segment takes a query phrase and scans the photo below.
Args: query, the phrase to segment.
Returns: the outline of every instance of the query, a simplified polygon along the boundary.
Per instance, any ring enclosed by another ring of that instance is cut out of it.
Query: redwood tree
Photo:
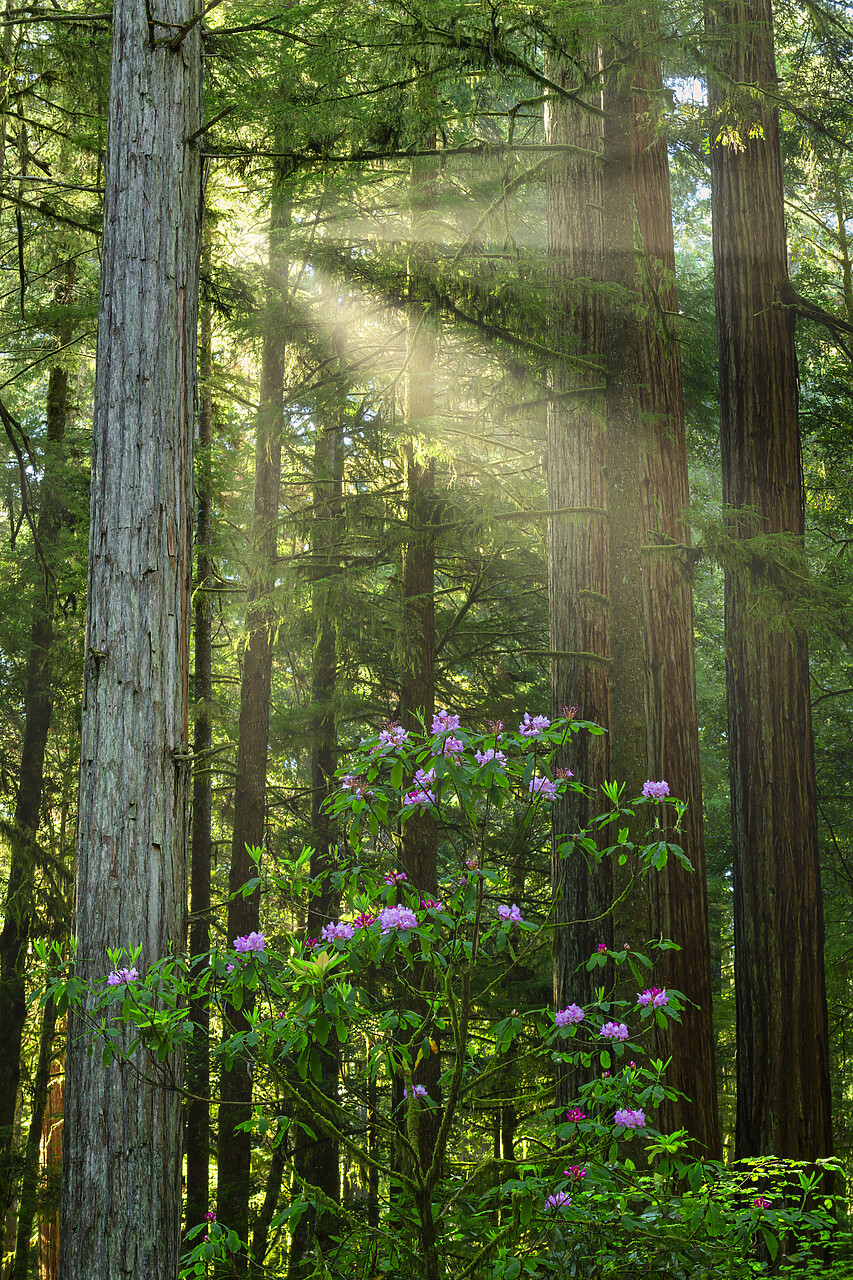
[[[548,76],[564,89],[585,90],[578,68],[585,70],[587,109],[552,92],[546,107],[546,141],[564,149],[555,153],[547,180],[547,226],[550,293],[549,342],[556,354],[552,367],[547,421],[548,563],[552,708],[575,706],[581,718],[607,727],[610,721],[608,592],[609,588],[609,544],[606,507],[606,439],[603,396],[604,311],[601,287],[603,272],[602,182],[599,158],[603,151],[599,48],[586,46],[553,54]],[[554,994],[557,1005],[592,1002],[594,982],[584,965],[598,942],[612,939],[612,925],[607,912],[611,902],[612,876],[609,862],[595,863],[572,838],[601,810],[596,800],[572,791],[554,805],[554,888],[557,926],[554,945]],[[609,737],[579,732],[570,758],[563,761],[587,787],[597,789],[610,773]],[[559,1084],[558,1095],[565,1102],[574,1090],[574,1079]]]
[[[118,0],[113,11],[113,42],[93,437],[87,622],[74,924],[79,977],[101,982],[111,967],[107,949],[141,947],[141,970],[181,947],[185,912],[188,751],[187,697],[192,521],[192,472],[200,207],[201,38],[189,0],[159,0],[152,8]],[[181,1159],[180,1062],[172,1058],[159,1067],[146,1052],[108,1067],[87,1052],[91,1001],[69,1016],[60,1273],[65,1280],[177,1275],[180,1245]]]
[[[804,494],[797,412],[797,371],[793,311],[785,305],[789,290],[778,110],[771,104],[777,81],[770,0],[734,0],[716,7],[712,40],[719,67],[713,76],[711,154],[713,235],[721,409],[723,491],[734,553],[725,577],[725,626],[734,876],[735,985],[737,1024],[737,1157],[768,1154],[804,1159],[829,1156],[832,1146],[825,981],[823,962],[824,929],[818,854],[815,774],[806,637],[792,607],[785,571],[767,546],[796,549],[804,529]]]

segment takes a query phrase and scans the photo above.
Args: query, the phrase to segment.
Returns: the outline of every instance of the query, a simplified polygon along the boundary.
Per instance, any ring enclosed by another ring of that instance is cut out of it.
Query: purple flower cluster
[[[585,1015],[584,1010],[575,1004],[571,1004],[566,1008],[555,1013],[555,1025],[559,1028],[579,1023],[584,1019]]]
[[[667,797],[670,793],[669,784],[665,781],[658,781],[648,780],[643,784],[642,794],[644,798],[648,798],[656,800],[661,800]]]
[[[384,875],[384,883],[389,886],[393,886],[407,881],[407,876],[405,871],[392,871]]]
[[[607,1039],[623,1041],[628,1038],[628,1027],[624,1024],[611,1021],[602,1026],[599,1033],[600,1037]]]
[[[620,1109],[615,1112],[614,1119],[615,1124],[620,1125],[632,1129],[645,1127],[646,1122],[646,1118],[643,1110]]]
[[[368,798],[373,796],[373,791],[366,788],[360,780],[357,775],[348,774],[343,777],[341,784],[342,790],[353,790],[357,799],[361,799]]]
[[[411,1094],[413,1100],[429,1097],[425,1085],[418,1084],[413,1084]],[[404,1086],[403,1094],[405,1100],[409,1100],[409,1092],[408,1087]]]
[[[503,751],[493,748],[488,748],[484,751],[476,750],[475,755],[478,765],[482,766],[494,760],[502,767],[506,765],[506,756]]]
[[[543,796],[547,801],[552,801],[556,798],[557,790],[557,783],[545,777],[531,779],[528,788],[530,794]]]
[[[386,907],[380,912],[380,920],[383,935],[395,930],[405,931],[417,927],[417,918],[415,913],[410,909],[401,905]]]
[[[514,902],[511,907],[506,904],[502,904],[497,907],[497,913],[501,921],[505,923],[524,923],[519,906]]]
[[[550,728],[550,720],[545,716],[538,716],[531,718],[529,713],[525,712],[523,719],[519,726],[518,733],[524,737],[530,737],[537,736],[546,731]]]
[[[123,984],[128,984],[137,980],[139,976],[138,970],[134,967],[128,968],[124,967],[110,972],[107,978],[108,985],[115,986]]]
[[[376,750],[380,752],[404,746],[408,741],[409,734],[402,726],[394,722],[388,722],[379,735],[379,743]]]
[[[644,1007],[650,1005],[654,1008],[659,1008],[667,1005],[669,1001],[666,989],[661,989],[656,987],[652,987],[637,995],[637,1005]]]
[[[421,907],[426,910],[434,910],[439,912],[443,911],[444,907],[441,900],[434,900],[430,898],[421,900]]]
[[[333,922],[323,927],[321,931],[321,937],[322,941],[327,942],[340,941],[344,942],[352,939],[354,930],[352,924],[341,921],[339,922]]]
[[[432,730],[433,735],[456,730],[460,724],[460,719],[459,715],[453,714],[445,710],[434,715],[432,723]]]
[[[264,934],[252,931],[254,932],[237,938],[233,940],[232,945],[234,950],[240,953],[258,952],[265,951],[266,946]]]
[[[405,794],[403,798],[403,805],[435,804],[437,800],[431,786],[435,783],[435,770],[417,770],[414,780],[415,784],[414,788]]]
[[[544,1206],[545,1211],[558,1210],[566,1210],[571,1204],[571,1197],[564,1191],[558,1191],[546,1198]]]

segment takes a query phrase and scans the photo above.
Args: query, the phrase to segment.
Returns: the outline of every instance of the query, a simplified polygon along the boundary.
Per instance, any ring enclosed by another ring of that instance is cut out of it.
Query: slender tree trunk
[[[429,733],[436,708],[435,697],[436,636],[435,627],[435,462],[430,449],[431,420],[435,412],[436,341],[427,304],[416,301],[433,271],[437,169],[437,162],[429,156],[413,160],[410,181],[410,230],[406,408],[408,439],[404,450],[407,491],[406,532],[402,570],[401,723],[406,730],[419,730],[418,714],[422,715]],[[433,815],[421,809],[408,820],[403,830],[403,864],[410,881],[419,893],[434,898],[437,893],[437,830]],[[418,1066],[417,1078],[436,1105],[421,1113],[419,1129],[420,1161],[425,1170],[430,1164],[440,1123],[438,1055],[429,1055]],[[413,131],[423,151],[436,149],[438,104],[434,77],[424,71],[413,92]],[[431,977],[427,966],[422,966],[416,980],[425,994]],[[426,999],[417,1002],[417,1012],[426,1016]]]
[[[0,938],[0,1108],[0,1217],[4,1216],[13,1193],[12,1135],[20,1075],[21,1048],[26,1017],[25,973],[31,925],[37,861],[37,840],[43,789],[45,754],[52,712],[52,651],[54,639],[54,590],[41,565],[36,569],[39,576],[34,596],[24,704],[25,722],[14,824],[10,835],[10,866]],[[46,412],[47,438],[36,533],[41,555],[51,571],[59,556],[58,544],[64,517],[59,451],[65,435],[68,375],[66,367],[57,364],[49,373]],[[74,275],[72,263],[54,297],[58,305],[69,304]],[[68,330],[61,330],[57,340],[67,340]]]
[[[661,76],[654,59],[644,58],[635,75],[631,128],[634,188],[638,228],[644,252],[642,317],[639,327],[640,406],[646,434],[641,460],[643,575],[643,632],[646,643],[647,760],[648,778],[669,781],[672,794],[689,802],[678,840],[694,868],[692,875],[672,860],[661,873],[650,875],[652,933],[674,940],[681,949],[666,952],[655,976],[659,985],[683,991],[689,997],[680,1026],[672,1025],[659,1044],[659,1056],[672,1058],[666,1078],[686,1098],[661,1104],[657,1122],[665,1132],[685,1127],[709,1158],[721,1158],[713,1021],[708,903],[693,634],[692,561],[690,555],[689,492],[680,352],[674,318],[678,312],[667,143],[659,125]]]
[[[195,727],[193,749],[194,763],[192,802],[189,951],[191,956],[200,958],[193,972],[198,979],[206,967],[205,953],[210,950],[209,921],[210,904],[212,791],[208,754],[212,744],[212,706],[213,506],[211,455],[213,430],[212,361],[212,309],[209,297],[205,298],[202,310],[200,334],[200,403],[196,476],[197,512],[197,557],[195,598],[194,657]],[[187,1055],[187,1088],[190,1095],[186,1117],[186,1194],[185,1225],[188,1230],[203,1221],[209,1205],[210,1119],[209,1005],[206,998],[192,1002],[193,1041]],[[210,220],[204,228],[203,267],[210,270]]]
[[[312,657],[311,819],[313,848],[310,871],[312,880],[322,885],[321,891],[309,901],[306,932],[309,937],[319,938],[322,928],[338,915],[340,897],[331,884],[331,874],[337,864],[335,835],[324,804],[332,792],[337,756],[334,698],[337,672],[337,587],[340,582],[340,526],[344,452],[343,334],[334,335],[339,367],[339,382],[324,404],[318,407],[313,465],[314,480],[312,534],[314,647]],[[298,1136],[294,1158],[297,1172],[309,1185],[319,1188],[331,1201],[340,1202],[340,1158],[338,1144],[319,1133],[314,1141],[306,1133]],[[293,1234],[290,1259],[290,1277],[302,1275],[310,1264],[305,1261],[314,1237],[325,1254],[333,1223],[327,1211],[305,1213]],[[334,1029],[324,1047],[316,1046],[321,1059],[322,1087],[332,1098],[337,1096],[341,1057]]]
[[[605,476],[606,456],[603,392],[604,315],[601,292],[603,269],[602,191],[599,155],[604,151],[598,48],[568,48],[549,65],[549,76],[564,88],[579,89],[577,67],[583,67],[593,84],[584,96],[594,110],[586,111],[553,94],[546,103],[545,137],[550,144],[580,148],[555,154],[547,179],[547,199],[550,345],[559,355],[552,366],[546,456],[549,508],[548,561],[552,707],[554,715],[571,706],[574,716],[608,727],[610,722],[609,558]],[[571,791],[553,807],[553,890],[555,899],[554,996],[557,1007],[592,1002],[595,982],[583,967],[597,943],[612,941],[611,902],[612,876],[609,863],[590,861],[573,839],[601,809],[599,785],[610,776],[610,738],[580,731],[561,765],[571,767],[578,780],[593,791],[592,798]],[[573,1096],[578,1082],[576,1073],[560,1073],[556,1100],[563,1105]]]
[[[56,1280],[58,1272],[59,1238],[59,1221],[58,1194],[61,1182],[63,1113],[64,1109],[64,1054],[62,1059],[54,1059],[51,1066],[51,1076],[42,1127],[41,1154],[42,1179],[48,1191],[47,1208],[42,1202],[39,1213],[38,1280]],[[57,1194],[57,1200],[52,1199],[54,1190]],[[64,1025],[59,1032],[64,1036]]]
[[[788,601],[783,568],[749,539],[780,535],[797,544],[804,528],[804,496],[797,414],[797,372],[793,312],[784,306],[788,285],[782,170],[777,112],[761,95],[777,85],[770,0],[735,0],[715,7],[714,46],[726,80],[713,83],[711,152],[713,239],[720,374],[723,490],[732,538],[743,542],[744,567],[726,572],[726,651],[734,864],[735,979],[737,1022],[737,1100],[736,1157],[775,1154],[804,1160],[830,1155],[832,1147],[826,994],[823,961],[824,930],[817,842],[816,795],[806,639]]]
[[[273,187],[269,239],[269,285],[261,372],[260,405],[257,422],[251,557],[246,626],[247,642],[243,660],[235,805],[227,923],[228,943],[259,928],[259,889],[243,898],[238,891],[254,875],[255,865],[247,849],[262,847],[265,837],[266,773],[270,710],[274,609],[271,598],[275,577],[280,492],[286,340],[285,305],[288,268],[286,230],[289,224],[289,202],[280,173]],[[249,1064],[238,1060],[230,1071],[223,1070],[219,1122],[217,1214],[220,1222],[248,1242],[251,1183],[251,1135],[236,1128],[251,1116],[252,1078]],[[251,992],[245,992],[242,1011],[228,1010],[233,1028],[244,1028],[252,1006]],[[248,1255],[242,1250],[221,1274],[239,1276],[246,1274]]]
[[[181,948],[186,908],[187,704],[194,400],[199,242],[200,170],[198,146],[188,141],[201,129],[201,38],[198,23],[173,47],[168,38],[194,12],[187,0],[159,0],[153,10],[119,0],[113,11],[113,43],[93,442],[87,626],[74,930],[78,943],[76,974],[85,981],[100,982],[111,967],[106,948],[141,946],[140,970]],[[178,1272],[181,1210],[181,1153],[180,1058],[157,1066],[145,1052],[106,1068],[86,1051],[91,1000],[69,1018],[60,1276],[65,1280],[112,1280],[129,1275],[171,1278]]]
[[[33,1088],[30,1121],[25,1151],[23,1177],[18,1217],[15,1256],[9,1280],[28,1280],[32,1236],[38,1201],[39,1160],[43,1122],[48,1097],[56,1024],[56,1006],[50,999],[43,1008],[38,1058]]]

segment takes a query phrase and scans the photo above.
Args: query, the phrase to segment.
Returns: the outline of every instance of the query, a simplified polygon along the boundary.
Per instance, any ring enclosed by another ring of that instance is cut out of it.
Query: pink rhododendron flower
[[[257,932],[254,932],[237,938],[233,940],[232,945],[234,950],[241,953],[256,952],[264,951],[266,946],[264,934]]]
[[[598,944],[596,949],[598,953],[602,954],[606,954],[607,950],[606,944],[602,942]]]
[[[323,927],[321,931],[321,938],[323,942],[342,941],[348,941],[352,939],[353,935],[353,926],[345,922],[333,922]]]
[[[577,1024],[581,1022],[585,1016],[584,1010],[575,1004],[571,1004],[566,1008],[555,1013],[555,1023],[557,1027],[564,1027],[568,1025]]]
[[[620,1109],[615,1112],[614,1119],[615,1123],[631,1129],[644,1127],[646,1123],[646,1118],[643,1110]]]
[[[766,1198],[762,1196],[755,1199],[753,1203],[756,1208],[763,1209],[771,1207],[771,1202]]]
[[[409,807],[436,803],[435,795],[431,790],[416,788],[411,790],[403,795],[402,804]]]
[[[428,1097],[426,1086],[419,1084],[414,1084],[412,1087],[412,1098],[415,1100]],[[403,1094],[405,1099],[409,1100],[409,1092],[408,1087],[404,1086]]]
[[[407,874],[403,871],[395,871],[384,874],[384,883],[389,886],[393,886],[407,881]]]
[[[572,1108],[565,1113],[565,1118],[568,1123],[578,1123],[587,1118],[586,1113],[577,1108]]]
[[[522,923],[523,921],[520,909],[515,902],[510,906],[506,904],[498,905],[497,912],[498,916],[503,922],[514,923]]]
[[[637,1004],[644,1007],[650,1005],[654,1008],[659,1008],[668,1004],[668,996],[666,990],[655,987],[652,987],[637,995]]]
[[[411,909],[399,905],[385,908],[380,912],[380,920],[383,934],[387,934],[393,929],[404,931],[417,927],[417,916]]]
[[[557,791],[557,783],[547,778],[531,778],[528,788],[530,795],[541,795],[547,800],[552,801],[555,799]]]
[[[602,1026],[599,1033],[600,1037],[613,1040],[624,1040],[628,1038],[628,1029],[625,1024],[621,1024],[611,1021]]]
[[[388,722],[379,735],[379,744],[376,750],[381,751],[398,748],[406,744],[409,736],[408,731],[396,722]]]
[[[434,715],[432,723],[432,733],[434,735],[458,729],[460,724],[460,719],[459,715],[453,714],[445,710]]]
[[[545,716],[530,717],[529,713],[525,712],[522,722],[519,725],[519,734],[524,737],[529,737],[536,736],[548,730],[550,726],[550,720]]]
[[[658,800],[662,800],[670,794],[669,784],[665,781],[657,781],[647,780],[643,786],[642,793],[643,797]]]
[[[430,910],[443,911],[444,908],[441,900],[435,900],[429,898],[421,900],[421,906],[423,909]]]
[[[139,976],[138,970],[134,967],[128,968],[124,967],[110,972],[107,978],[108,985],[115,986],[135,982]]]
[[[588,1171],[587,1168],[576,1165],[566,1170],[563,1171],[563,1177],[570,1178],[577,1183],[587,1176]]]
[[[503,751],[489,748],[484,751],[476,750],[475,755],[478,764],[482,766],[495,759],[502,768],[506,763],[506,756]]]
[[[369,927],[377,920],[377,915],[367,912],[362,912],[355,917],[353,921],[353,929],[356,930]]]
[[[546,1212],[554,1209],[565,1210],[571,1205],[571,1197],[564,1191],[558,1191],[546,1198],[544,1208]]]

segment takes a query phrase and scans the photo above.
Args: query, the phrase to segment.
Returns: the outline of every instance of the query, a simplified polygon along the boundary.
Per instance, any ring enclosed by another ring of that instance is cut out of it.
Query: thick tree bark
[[[161,0],[149,8],[119,0],[113,12],[113,44],[93,443],[87,627],[74,929],[78,941],[77,974],[87,981],[100,982],[111,967],[106,948],[141,946],[140,970],[181,948],[186,907],[187,702],[194,400],[199,240],[200,168],[198,146],[188,141],[201,128],[201,43],[198,23],[178,41],[175,33],[194,13],[187,0]],[[66,1280],[114,1280],[127,1276],[176,1277],[180,1247],[181,1155],[180,1059],[159,1067],[145,1053],[107,1068],[87,1053],[89,997],[69,1018],[60,1275]]]
[[[227,924],[228,943],[259,928],[259,888],[244,898],[238,892],[255,873],[255,864],[246,850],[263,846],[265,835],[266,766],[268,749],[274,613],[271,597],[275,579],[280,490],[286,344],[285,306],[288,264],[285,233],[289,222],[289,203],[280,174],[273,188],[269,237],[269,286],[261,371],[260,408],[257,419],[251,558],[246,625],[248,637],[243,661],[235,801]],[[251,1135],[236,1128],[251,1118],[252,1074],[247,1063],[237,1061],[231,1070],[222,1072],[219,1124],[217,1210],[219,1221],[248,1242],[251,1183]],[[242,1011],[228,1010],[233,1027],[242,1028],[252,1007],[251,992],[245,992]],[[245,1275],[249,1255],[241,1250],[221,1275]]]
[[[37,571],[39,578],[34,596],[24,700],[24,733],[14,821],[10,837],[10,865],[0,943],[0,1110],[0,1219],[4,1216],[13,1194],[13,1127],[20,1076],[21,1049],[26,1015],[25,973],[31,925],[37,861],[37,838],[43,789],[45,754],[52,713],[52,658],[55,604],[53,586],[39,565]],[[57,364],[49,373],[46,409],[47,440],[36,533],[41,555],[51,571],[59,556],[59,537],[65,516],[58,451],[65,437],[68,375],[66,368]],[[59,306],[70,302],[74,274],[72,265],[54,298]],[[61,330],[57,341],[67,340],[68,330]]]
[[[603,267],[602,194],[600,162],[603,146],[600,87],[593,87],[585,95],[593,110],[588,112],[553,95],[546,106],[546,138],[549,143],[580,148],[556,154],[549,169],[547,192],[550,345],[561,355],[552,367],[546,454],[549,508],[548,559],[552,711],[574,706],[576,717],[610,726],[609,668],[610,656],[608,605],[609,577],[605,471],[606,461],[603,391],[604,314],[601,290]],[[611,905],[612,876],[609,863],[590,862],[572,838],[601,810],[599,799],[570,792],[553,806],[553,885],[557,926],[554,944],[554,996],[558,1009],[571,1002],[590,1003],[595,982],[583,967],[598,942],[612,940]],[[571,767],[578,780],[595,792],[610,775],[610,738],[580,731],[562,765]],[[599,49],[578,48],[571,72],[567,55],[553,58],[548,74],[564,87],[578,89],[575,66],[584,66],[593,80],[600,69]],[[559,1076],[557,1098],[563,1105],[573,1096],[578,1080],[573,1073]]]
[[[200,398],[196,476],[197,512],[197,550],[194,640],[194,680],[195,726],[193,748],[194,764],[192,802],[189,953],[193,957],[203,957],[210,949],[210,916],[212,788],[208,754],[212,744],[212,706],[213,506],[211,452],[213,431],[212,362],[212,307],[208,297],[202,309],[199,358]],[[186,1116],[186,1192],[185,1225],[188,1230],[203,1221],[209,1206],[210,1112],[209,1003],[203,999],[192,1001],[193,1040],[187,1054],[187,1087],[190,1095]],[[208,271],[210,262],[210,223],[205,228],[203,255]],[[195,965],[195,977],[200,977],[208,962],[203,958]]]
[[[796,545],[804,530],[804,496],[797,417],[797,373],[793,312],[784,305],[788,284],[782,172],[777,112],[760,93],[777,85],[770,0],[741,0],[717,6],[713,40],[725,80],[712,86],[713,126],[711,140],[713,239],[720,374],[723,495],[730,512],[730,535],[742,544],[743,566],[726,573],[726,649],[734,862],[735,979],[737,1022],[737,1157],[767,1154],[803,1159],[829,1156],[832,1147],[826,998],[823,962],[824,929],[818,856],[814,754],[809,695],[807,641],[787,601],[783,569],[748,539],[783,534]]]
[[[673,939],[681,949],[666,952],[656,973],[657,984],[685,992],[690,1002],[684,1008],[680,1026],[672,1025],[660,1044],[660,1057],[672,1056],[666,1080],[686,1097],[660,1106],[657,1123],[667,1133],[684,1127],[711,1158],[721,1158],[712,1005],[708,903],[693,636],[692,562],[690,558],[689,493],[680,351],[673,318],[678,312],[668,159],[665,136],[659,128],[660,70],[653,60],[642,59],[635,76],[631,127],[634,188],[638,228],[644,252],[643,307],[639,331],[640,406],[647,436],[641,458],[643,574],[643,633],[646,641],[647,777],[668,780],[672,794],[689,802],[678,840],[694,868],[692,875],[672,860],[661,873],[649,876],[653,934]]]

